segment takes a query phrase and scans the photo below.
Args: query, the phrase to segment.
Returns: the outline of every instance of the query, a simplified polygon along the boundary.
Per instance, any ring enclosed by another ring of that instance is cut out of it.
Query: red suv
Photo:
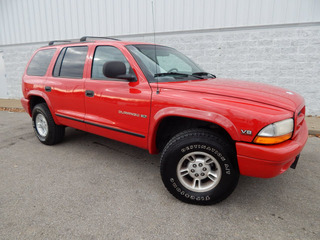
[[[31,117],[36,136],[43,144],[52,145],[62,141],[66,126],[76,128],[146,149],[152,154],[161,153],[161,176],[165,186],[175,197],[185,202],[204,205],[216,203],[228,197],[236,186],[240,174],[254,177],[269,178],[281,174],[290,167],[295,168],[300,154],[306,142],[308,134],[305,119],[305,110],[304,99],[296,93],[281,88],[258,83],[217,78],[212,74],[206,72],[188,58],[173,48],[145,43],[127,42],[109,38],[83,37],[80,42],[50,43],[36,51],[28,64],[23,76],[22,87],[23,95],[22,104]]]

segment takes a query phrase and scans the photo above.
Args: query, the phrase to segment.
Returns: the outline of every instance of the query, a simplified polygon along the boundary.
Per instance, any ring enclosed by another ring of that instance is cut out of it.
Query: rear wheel
[[[213,204],[222,201],[230,195],[236,186],[239,178],[239,172],[236,164],[234,151],[232,146],[225,141],[222,137],[208,130],[202,129],[193,129],[179,133],[170,140],[164,149],[161,158],[161,174],[164,184],[171,194],[180,200],[188,203],[204,205]]]
[[[64,126],[56,125],[54,121],[50,111],[45,103],[41,103],[36,105],[33,109],[32,114],[32,121],[34,130],[36,135],[40,142],[47,145],[53,145],[62,141],[64,136],[65,130]]]

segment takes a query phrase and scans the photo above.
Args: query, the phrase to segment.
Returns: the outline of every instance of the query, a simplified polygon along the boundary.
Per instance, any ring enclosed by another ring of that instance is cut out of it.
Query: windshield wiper
[[[203,75],[210,76],[211,78],[215,78],[217,77],[213,74],[206,72],[195,72],[191,74],[193,75],[191,76],[205,76]]]
[[[204,78],[198,75],[189,74],[176,72],[167,72],[165,73],[158,73],[154,74],[154,77],[159,77],[168,76],[175,75],[183,77],[194,77],[202,79],[204,79]]]
[[[177,75],[186,77],[190,76],[188,74],[176,72],[166,72],[164,73],[158,73],[154,74],[154,77],[159,77],[173,75]]]

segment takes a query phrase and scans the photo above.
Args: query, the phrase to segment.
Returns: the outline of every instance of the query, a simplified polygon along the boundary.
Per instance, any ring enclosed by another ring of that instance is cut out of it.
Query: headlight
[[[263,128],[254,139],[254,143],[263,144],[275,144],[283,142],[291,138],[293,131],[294,123],[292,118],[273,123]]]

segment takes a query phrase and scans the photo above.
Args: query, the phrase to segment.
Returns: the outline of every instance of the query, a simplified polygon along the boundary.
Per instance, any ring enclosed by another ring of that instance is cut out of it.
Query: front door
[[[102,72],[103,65],[107,62],[112,61],[121,61],[126,64],[127,73],[135,73],[124,54],[118,48],[111,46],[98,46],[95,48],[91,68],[91,77],[87,78],[85,82],[85,89],[86,93],[85,102],[86,111],[85,120],[87,128],[90,132],[120,141],[132,144],[142,148],[147,148],[147,139],[150,113],[151,91],[148,83],[145,78],[140,75],[135,82],[131,82],[121,79],[113,79],[105,77]]]

